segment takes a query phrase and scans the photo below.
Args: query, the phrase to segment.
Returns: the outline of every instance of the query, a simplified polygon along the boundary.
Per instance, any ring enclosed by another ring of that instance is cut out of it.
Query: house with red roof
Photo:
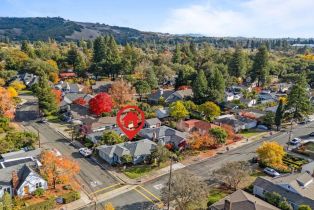
[[[208,122],[196,119],[189,119],[191,120],[182,121],[178,122],[177,127],[177,129],[183,131],[188,132],[192,132],[197,131],[201,134],[203,135],[208,133],[210,128],[217,127],[217,125],[212,124]]]

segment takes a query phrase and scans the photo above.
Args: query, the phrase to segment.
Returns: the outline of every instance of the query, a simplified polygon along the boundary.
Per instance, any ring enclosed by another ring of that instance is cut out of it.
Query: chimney
[[[160,95],[163,96],[163,92],[164,93],[162,88],[160,88]]]
[[[226,199],[225,202],[224,206],[224,210],[231,210],[232,209],[231,206],[232,206],[230,200]]]
[[[18,172],[14,170],[12,173],[12,181],[13,191],[15,192],[16,189],[19,183],[19,179],[17,173]]]

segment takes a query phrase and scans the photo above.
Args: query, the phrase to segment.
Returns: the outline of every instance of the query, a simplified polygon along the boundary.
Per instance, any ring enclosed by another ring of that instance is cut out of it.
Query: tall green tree
[[[264,45],[262,45],[258,50],[258,51],[255,56],[254,59],[252,71],[252,75],[251,75],[253,80],[257,79],[258,83],[258,86],[263,85],[265,84],[267,77],[269,74],[269,66],[268,68],[269,61],[269,57],[267,47]]]
[[[277,131],[281,130],[280,129],[280,128],[282,121],[284,109],[283,99],[279,100],[279,102],[275,115],[275,124],[277,128]]]
[[[143,95],[149,94],[151,92],[151,88],[147,82],[143,80],[139,80],[139,81],[135,83],[135,88],[137,93],[138,93],[140,97],[140,102],[142,99]]]
[[[218,69],[214,69],[210,75],[210,76],[208,80],[208,99],[212,101],[218,102],[218,103],[223,101],[225,92],[225,80],[222,74]]]
[[[244,54],[241,48],[237,47],[234,52],[231,60],[229,66],[229,74],[232,76],[239,77],[241,77],[245,76],[246,70],[246,64]]]
[[[176,44],[176,46],[172,59],[173,63],[181,63],[182,61],[182,54],[179,44]]]
[[[21,51],[27,54],[30,58],[34,58],[35,56],[35,52],[33,48],[28,41],[24,40],[23,39],[21,46]]]
[[[150,85],[151,89],[155,89],[158,88],[158,80],[154,71],[152,68],[150,68],[146,71],[145,76],[145,78],[148,84]]]
[[[105,57],[107,52],[107,48],[104,37],[100,36],[94,40],[93,47],[93,61],[96,63],[98,63],[102,61]]]
[[[205,74],[203,70],[200,70],[197,75],[195,81],[194,81],[192,86],[194,97],[198,102],[204,102],[204,101],[208,95],[208,83]]]
[[[292,118],[299,120],[301,120],[305,117],[309,115],[312,110],[311,101],[310,103],[309,93],[307,89],[308,85],[308,84],[306,80],[305,74],[301,74],[298,79],[296,83],[293,86],[289,94],[288,95],[288,101],[286,107],[287,110],[291,110],[293,111],[292,116]]]
[[[43,115],[50,115],[56,113],[58,109],[56,98],[56,97],[52,91],[52,89],[50,86],[46,75],[41,75],[43,76],[40,76],[38,84],[34,87],[36,95],[38,98],[39,109],[45,114]]]

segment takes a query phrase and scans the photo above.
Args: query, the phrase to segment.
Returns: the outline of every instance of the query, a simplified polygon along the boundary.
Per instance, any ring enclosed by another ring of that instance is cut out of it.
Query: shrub
[[[21,210],[48,210],[53,209],[55,204],[55,200],[52,198],[49,199],[42,202],[31,205],[21,208]]]
[[[62,196],[64,204],[66,204],[74,201],[80,199],[80,193],[76,191],[72,191],[68,193],[63,195]]]
[[[38,188],[34,191],[34,195],[38,197],[43,195],[44,193],[44,189],[40,188]]]

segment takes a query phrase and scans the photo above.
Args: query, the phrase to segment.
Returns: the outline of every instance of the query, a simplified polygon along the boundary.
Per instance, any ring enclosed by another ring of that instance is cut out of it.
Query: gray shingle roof
[[[287,176],[275,178],[263,177],[259,177],[255,180],[254,185],[259,187],[263,189],[268,192],[276,192],[290,201],[298,205],[304,204],[309,205],[310,205],[313,210],[314,208],[314,183],[312,183],[306,187],[305,188],[301,187],[298,189],[296,189],[298,193],[294,193],[285,189],[285,188],[281,187],[280,184],[288,183],[292,183],[291,187],[295,187],[297,186],[293,183],[300,174],[292,174]]]
[[[218,210],[224,210],[225,208],[225,202],[228,201],[230,202],[232,208],[230,209],[235,210],[279,210],[277,207],[273,206],[262,200],[242,190],[237,190],[237,191],[222,199],[210,206]]]
[[[155,147],[156,145],[157,144],[147,139],[143,139],[143,140],[136,141],[132,142],[132,141],[122,143],[114,145],[104,145],[97,147],[97,149],[102,151],[102,152],[107,154],[109,157],[113,157],[115,153],[118,157],[122,157],[124,155],[128,154],[132,156],[132,157],[136,156],[145,155],[151,154],[151,152]]]
[[[146,118],[145,123],[149,125],[154,125],[159,124],[162,122],[157,118],[150,118],[152,119],[147,119]]]

